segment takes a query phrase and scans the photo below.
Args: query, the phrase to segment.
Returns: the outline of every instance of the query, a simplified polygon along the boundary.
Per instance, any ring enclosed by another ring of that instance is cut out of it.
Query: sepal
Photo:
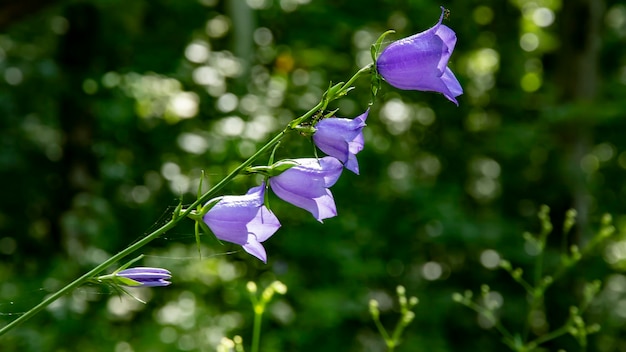
[[[395,33],[395,30],[389,30],[381,34],[374,44],[372,44],[371,49],[371,53],[372,59],[375,63],[377,59],[380,52],[381,47],[385,37],[389,34]]]

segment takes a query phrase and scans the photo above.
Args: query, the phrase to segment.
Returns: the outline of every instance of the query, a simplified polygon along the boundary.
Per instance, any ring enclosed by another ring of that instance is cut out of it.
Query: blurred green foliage
[[[408,294],[420,299],[399,351],[501,351],[506,349],[492,324],[451,299],[454,292],[479,291],[483,283],[503,299],[498,319],[514,331],[523,332],[528,302],[524,290],[496,263],[501,257],[532,273],[536,253],[521,234],[541,228],[536,216],[541,204],[549,204],[554,230],[547,240],[545,268],[556,268],[563,248],[590,242],[604,213],[612,213],[617,233],[551,286],[544,299],[545,314],[530,324],[532,338],[566,322],[570,306],[581,300],[586,282],[602,280],[601,290],[583,317],[588,324],[601,324],[601,331],[589,336],[588,351],[626,351],[626,187],[623,179],[626,174],[626,6],[619,0],[476,0],[443,2],[452,12],[445,24],[457,31],[458,43],[450,64],[465,89],[458,108],[438,94],[398,91],[384,84],[367,122],[365,150],[359,156],[361,176],[346,172],[333,189],[340,216],[319,224],[306,212],[272,198],[272,207],[284,226],[266,243],[269,261],[265,266],[236,247],[203,237],[203,260],[198,258],[190,220],[145,248],[145,264],[172,270],[172,287],[132,292],[149,303],[144,305],[94,285],[81,288],[0,339],[1,351],[213,351],[223,336],[241,335],[249,342],[253,317],[244,285],[251,279],[264,286],[278,278],[290,289],[268,307],[261,343],[261,351],[384,351],[384,345],[368,315],[368,300],[378,300],[383,324],[396,319],[395,286],[404,284]],[[42,1],[0,3],[0,11],[23,7],[23,17],[1,20],[0,49],[0,325],[4,325],[45,297],[157,226],[179,202],[192,203],[203,169],[213,185],[291,119],[314,106],[329,83],[347,79],[370,60],[370,45],[385,30],[396,29],[386,42],[422,31],[437,21],[440,3],[424,0],[383,1],[231,0],[176,1],[62,0],[51,3]],[[339,116],[356,116],[365,109],[369,98],[368,80],[361,80],[347,97],[335,103]],[[295,134],[282,143],[276,158],[311,156],[312,145]],[[259,180],[241,176],[224,189],[227,194],[242,194]],[[566,335],[544,346],[549,350],[580,351],[575,339]],[[563,238],[561,224],[569,208],[578,211],[578,220],[569,237]]]

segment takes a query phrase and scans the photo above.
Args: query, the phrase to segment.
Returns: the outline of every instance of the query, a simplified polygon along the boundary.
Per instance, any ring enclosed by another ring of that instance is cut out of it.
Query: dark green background
[[[385,84],[367,120],[365,149],[359,155],[361,176],[345,172],[333,190],[340,215],[320,225],[307,212],[272,198],[272,207],[284,226],[265,244],[269,258],[267,266],[233,246],[203,236],[203,259],[199,261],[190,220],[144,248],[144,265],[166,267],[174,273],[171,287],[132,291],[149,302],[145,305],[118,296],[102,286],[84,286],[0,339],[1,351],[213,351],[222,336],[242,335],[248,347],[252,318],[244,284],[251,279],[263,286],[278,278],[290,288],[287,294],[276,298],[265,316],[261,351],[383,351],[383,345],[368,315],[369,298],[380,299],[383,322],[391,327],[398,315],[394,288],[401,283],[421,301],[398,351],[504,351],[499,334],[471,311],[452,301],[452,293],[479,289],[484,282],[504,298],[498,315],[509,330],[522,333],[526,319],[526,294],[504,271],[483,266],[480,256],[490,249],[531,273],[534,257],[527,252],[521,233],[540,229],[536,214],[542,203],[551,206],[555,230],[548,241],[546,273],[555,270],[563,243],[583,245],[593,236],[604,213],[612,213],[618,232],[548,290],[545,302],[546,322],[537,324],[528,336],[533,338],[561,325],[580,297],[583,283],[597,279],[604,281],[601,293],[585,315],[586,322],[602,324],[602,331],[590,337],[588,351],[626,351],[626,275],[626,242],[621,242],[626,220],[626,137],[626,7],[621,1],[566,0],[376,1],[282,0],[228,1],[146,0],[38,1],[1,1],[0,7],[0,326],[7,323],[57,289],[158,226],[178,202],[192,203],[202,169],[213,185],[289,121],[314,106],[329,83],[348,79],[368,58],[370,45],[385,29],[397,29],[386,42],[428,29],[439,18],[441,4],[452,11],[445,23],[456,31],[459,42],[449,64],[465,89],[458,108],[438,94],[399,91]],[[334,104],[340,116],[356,116],[365,109],[369,98],[368,79],[360,79],[348,97]],[[311,156],[309,141],[295,134],[287,137],[277,152],[277,158]],[[167,104],[190,97],[197,97],[197,115],[182,119]],[[566,209],[579,211],[579,222],[568,239],[561,239],[561,223]],[[581,351],[571,336],[564,336],[545,345],[547,351]],[[225,194],[242,194],[259,180],[241,176],[225,188]],[[441,268],[440,276],[429,277],[427,268]],[[224,109],[237,96],[235,110]]]

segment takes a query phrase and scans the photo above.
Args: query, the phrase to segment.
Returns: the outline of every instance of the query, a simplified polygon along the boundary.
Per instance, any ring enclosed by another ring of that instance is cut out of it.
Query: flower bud
[[[132,287],[151,287],[166,286],[170,285],[171,274],[168,270],[160,268],[142,267],[133,268],[122,270],[114,274],[114,276],[119,284]]]

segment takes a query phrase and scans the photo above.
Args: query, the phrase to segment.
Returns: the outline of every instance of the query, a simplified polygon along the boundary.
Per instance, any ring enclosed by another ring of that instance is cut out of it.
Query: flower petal
[[[331,217],[336,216],[336,208],[332,194],[328,188],[335,184],[342,171],[343,167],[340,161],[333,157],[328,156],[320,159],[310,158],[296,159],[297,165],[283,172],[279,175],[270,178],[269,182],[272,189],[277,196],[285,201],[308,211],[320,222],[324,219]]]
[[[316,131],[313,135],[313,140],[316,146],[328,155],[336,158],[342,162],[346,168],[357,174],[358,174],[358,163],[355,154],[362,150],[363,144],[362,129],[366,126],[365,122],[369,109],[361,115],[353,119],[339,118],[332,117],[322,120],[315,125]]]
[[[263,205],[259,210],[256,217],[248,224],[248,230],[249,234],[248,241],[250,237],[250,234],[254,234],[256,239],[260,242],[264,242],[276,232],[281,226],[281,225],[278,219],[273,213],[273,212]]]
[[[265,249],[261,243],[257,239],[253,234],[250,234],[247,243],[241,247],[248,253],[256,257],[265,263],[267,263],[267,255]]]
[[[308,192],[304,196],[302,192],[289,190],[283,187],[283,183],[279,181],[274,180],[276,177],[270,179],[270,184],[274,192],[277,196],[285,201],[310,212],[318,221],[322,222],[323,219],[333,217],[337,215],[334,199],[330,190],[323,188],[322,190],[323,194],[312,196]]]
[[[249,235],[253,233],[259,241],[264,241],[275,233],[281,225],[278,219],[263,203],[265,184],[260,186],[251,188],[246,195],[234,196],[225,196],[204,215],[203,220],[215,235],[218,239],[242,245],[245,245],[248,241]]]

